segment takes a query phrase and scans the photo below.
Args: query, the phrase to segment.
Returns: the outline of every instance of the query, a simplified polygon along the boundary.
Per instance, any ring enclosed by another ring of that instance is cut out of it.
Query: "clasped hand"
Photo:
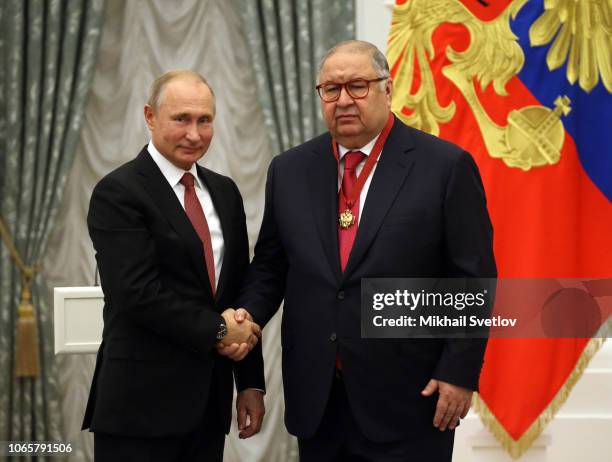
[[[256,324],[250,314],[243,308],[236,310],[232,308],[228,308],[220,315],[224,318],[227,328],[227,335],[219,342],[215,345],[220,355],[226,356],[233,360],[238,361],[242,360],[256,345],[261,334],[261,330],[258,324]]]

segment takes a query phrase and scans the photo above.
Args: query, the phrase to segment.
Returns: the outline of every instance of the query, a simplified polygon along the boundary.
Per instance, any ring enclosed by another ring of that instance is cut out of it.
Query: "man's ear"
[[[385,93],[386,93],[389,104],[390,105],[392,100],[393,86],[393,81],[391,77],[389,77],[386,82]]]
[[[152,132],[154,128],[154,126],[155,115],[153,109],[149,104],[145,104],[144,109],[144,115],[145,121],[148,127]]]

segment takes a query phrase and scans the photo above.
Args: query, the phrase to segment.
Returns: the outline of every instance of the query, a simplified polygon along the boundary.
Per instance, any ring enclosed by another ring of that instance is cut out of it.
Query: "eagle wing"
[[[436,57],[431,37],[438,26],[444,23],[462,24],[470,33],[470,44],[465,51],[457,51],[449,47],[445,52],[453,67],[467,80],[479,82],[482,89],[492,83],[497,94],[506,95],[505,83],[518,72],[524,63],[524,56],[515,36],[510,29],[508,17],[516,15],[527,0],[514,0],[499,17],[492,21],[484,22],[477,18],[458,0],[411,0],[403,4],[395,6],[390,30],[387,55],[394,74],[394,95],[391,108],[403,121],[417,128],[438,135],[439,123],[449,122],[455,114],[455,103],[451,101],[447,106],[442,106],[438,100],[430,62]]]
[[[567,61],[566,75],[569,82],[573,85],[577,80],[582,89],[589,93],[598,83],[600,77],[606,89],[612,94],[612,0],[545,0],[543,13],[532,25],[529,32],[531,45],[536,47],[553,42],[547,54],[547,64],[550,70],[557,69]]]

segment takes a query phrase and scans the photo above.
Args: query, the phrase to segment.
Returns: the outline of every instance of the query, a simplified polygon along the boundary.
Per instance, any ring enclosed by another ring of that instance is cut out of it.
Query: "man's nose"
[[[187,128],[186,134],[186,138],[191,141],[195,141],[199,140],[199,134],[197,126],[197,123],[191,123]]]
[[[349,95],[347,90],[345,86],[343,86],[340,91],[340,95],[337,101],[337,105],[343,106],[347,106],[353,104],[354,101],[352,97]]]

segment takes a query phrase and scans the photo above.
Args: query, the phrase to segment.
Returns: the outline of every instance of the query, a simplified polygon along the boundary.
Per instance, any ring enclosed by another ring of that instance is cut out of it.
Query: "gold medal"
[[[339,223],[341,228],[343,229],[347,229],[352,225],[353,225],[355,221],[355,217],[350,209],[347,209],[339,215]]]

